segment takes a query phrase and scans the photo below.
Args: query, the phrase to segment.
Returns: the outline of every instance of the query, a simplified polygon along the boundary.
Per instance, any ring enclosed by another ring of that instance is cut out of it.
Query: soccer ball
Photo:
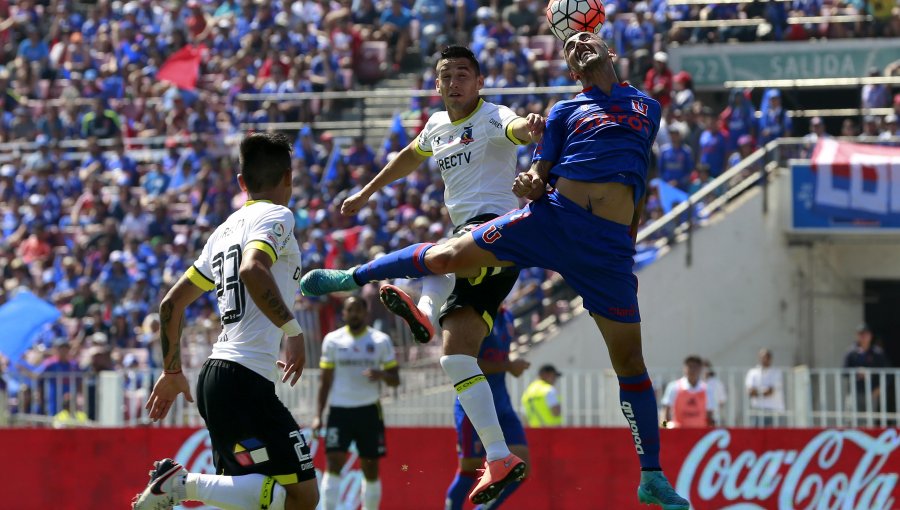
[[[579,32],[589,32],[598,33],[606,19],[605,9],[601,0],[551,0],[545,12],[552,32],[555,36],[564,41],[573,34]]]

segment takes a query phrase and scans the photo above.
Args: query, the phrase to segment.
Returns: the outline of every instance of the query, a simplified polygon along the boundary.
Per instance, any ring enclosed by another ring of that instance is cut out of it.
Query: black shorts
[[[326,434],[326,452],[346,452],[351,444],[355,440],[360,458],[379,458],[386,455],[385,429],[381,407],[379,403],[369,405],[358,407],[330,407],[329,411]]]
[[[201,415],[205,421],[211,438],[214,463],[217,473],[234,476],[256,473],[270,476],[283,485],[314,479],[315,475],[310,448],[292,415],[275,394],[274,384],[255,372],[235,362],[211,359],[205,362],[199,375],[197,391],[197,404]]]
[[[520,267],[500,267],[482,268],[481,275],[475,278],[457,278],[454,288],[441,310],[439,318],[441,323],[445,317],[454,311],[466,307],[471,307],[480,315],[491,329],[499,308],[502,303],[514,286],[519,276]],[[454,230],[454,237],[458,237],[468,234],[478,226],[497,217],[497,214],[484,214],[472,218]]]

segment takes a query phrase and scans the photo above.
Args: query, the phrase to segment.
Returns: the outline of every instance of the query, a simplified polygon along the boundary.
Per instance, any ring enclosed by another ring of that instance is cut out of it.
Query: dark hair
[[[477,75],[481,75],[480,66],[473,52],[469,48],[458,45],[452,45],[447,47],[441,52],[439,61],[447,59],[458,59],[460,58],[465,59],[472,63]]]
[[[360,296],[355,294],[345,298],[342,308],[344,308],[352,305],[358,303],[364,308],[362,309],[368,310],[368,302]]]
[[[281,133],[269,132],[257,132],[246,135],[240,143],[240,171],[249,192],[258,192],[276,186],[284,176],[285,172],[289,172],[291,168],[292,145],[287,136]]]
[[[703,362],[701,358],[700,357],[695,355],[692,355],[687,357],[683,360],[685,365],[693,364],[697,364],[697,365],[702,367],[703,366]]]

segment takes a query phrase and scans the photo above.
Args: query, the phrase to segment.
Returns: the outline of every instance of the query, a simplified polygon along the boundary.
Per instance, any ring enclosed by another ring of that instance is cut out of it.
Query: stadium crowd
[[[3,385],[35,392],[34,377],[40,373],[158,366],[158,318],[153,307],[191,262],[212,229],[245,200],[233,175],[237,165],[233,143],[249,124],[310,121],[341,109],[341,102],[242,100],[237,95],[344,90],[367,86],[390,71],[417,71],[422,89],[434,88],[429,55],[448,41],[467,40],[482,62],[487,87],[572,86],[537,1],[353,0],[121,1],[74,4],[65,0],[0,2],[0,271],[3,277],[0,305],[26,290],[56,305],[63,317],[43,331],[22,360],[0,359]],[[733,92],[724,110],[712,110],[693,95],[690,75],[667,68],[666,43],[848,36],[842,25],[787,25],[787,17],[835,12],[858,13],[879,3],[803,1],[697,6],[619,0],[605,2],[608,19],[602,33],[619,52],[621,73],[659,99],[667,111],[655,150],[659,178],[684,192],[694,191],[764,142],[793,132],[776,90],[767,92],[759,109],[746,93]],[[296,134],[293,204],[305,268],[351,266],[403,245],[438,239],[449,233],[450,223],[443,205],[443,186],[435,165],[425,166],[379,196],[355,218],[339,215],[340,201],[369,180],[413,135],[401,128],[388,131],[383,147],[371,148],[362,137],[340,146],[332,134],[305,127]],[[189,310],[187,367],[200,365],[218,332],[214,293]],[[526,269],[510,301],[534,323],[548,313],[566,313],[563,305],[545,307],[548,273]],[[312,339],[335,327],[337,300],[297,298],[296,310],[316,326]],[[674,20],[764,17],[770,30],[675,29]],[[495,95],[487,98],[524,112],[546,110],[559,95]],[[439,100],[414,100],[403,116],[424,119],[440,105]],[[866,134],[897,131],[895,115],[864,122]],[[170,80],[184,62],[194,62],[197,80],[178,87]],[[900,35],[897,15],[866,27],[881,35]],[[392,318],[380,307],[370,306],[375,320],[390,331]],[[647,218],[659,217],[665,209],[655,194],[648,205]],[[19,410],[53,414],[56,409],[30,407],[22,397]],[[528,167],[533,146],[520,150],[520,168]],[[380,48],[382,61],[369,59],[365,48]],[[363,295],[374,304],[378,291],[367,287]],[[893,96],[893,108],[900,114],[900,96]],[[891,103],[890,89],[876,102]]]

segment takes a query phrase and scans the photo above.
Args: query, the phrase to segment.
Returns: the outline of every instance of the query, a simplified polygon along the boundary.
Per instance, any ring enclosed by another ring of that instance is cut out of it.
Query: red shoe
[[[498,497],[502,490],[510,483],[521,480],[525,477],[526,466],[525,462],[515,455],[511,454],[504,458],[485,463],[485,468],[480,477],[476,486],[469,496],[470,501],[477,505],[486,503]]]
[[[404,291],[395,286],[388,284],[384,284],[380,289],[380,299],[387,309],[404,319],[409,326],[415,340],[419,343],[428,343],[434,335],[434,328],[430,319],[423,314]]]

